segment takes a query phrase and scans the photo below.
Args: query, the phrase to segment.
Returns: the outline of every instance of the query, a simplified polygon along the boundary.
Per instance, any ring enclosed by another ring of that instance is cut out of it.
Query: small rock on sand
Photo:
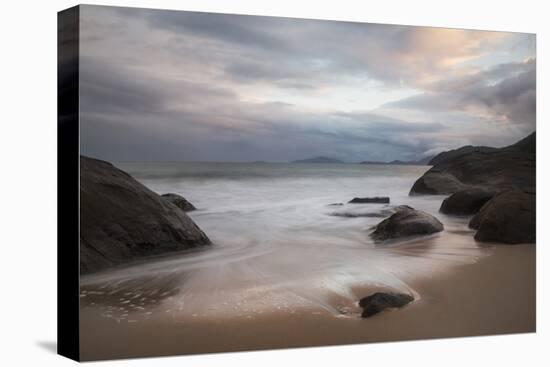
[[[414,297],[408,294],[403,293],[387,292],[378,292],[363,298],[359,302],[359,306],[364,309],[360,317],[365,318],[370,317],[389,308],[400,308],[413,301]]]

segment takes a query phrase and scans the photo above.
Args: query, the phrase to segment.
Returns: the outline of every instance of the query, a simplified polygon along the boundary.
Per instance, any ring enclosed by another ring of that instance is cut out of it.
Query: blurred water
[[[181,194],[199,209],[189,214],[215,244],[212,248],[183,255],[175,255],[82,278],[81,307],[101,307],[106,317],[133,322],[161,313],[169,314],[176,323],[189,318],[235,316],[253,318],[270,311],[293,312],[300,307],[309,307],[315,312],[327,312],[344,317],[357,311],[356,287],[390,288],[415,293],[409,284],[412,279],[435,275],[456,265],[475,261],[490,249],[477,246],[467,225],[468,218],[447,216],[437,213],[443,196],[408,196],[409,187],[430,167],[344,164],[212,163],[118,163],[119,167],[159,194],[171,192]],[[435,214],[444,224],[445,231],[435,235],[379,245],[373,243],[368,236],[371,227],[379,222],[392,206],[404,204]],[[344,204],[356,196],[390,196],[391,204]],[[345,203],[336,207],[328,204]]]

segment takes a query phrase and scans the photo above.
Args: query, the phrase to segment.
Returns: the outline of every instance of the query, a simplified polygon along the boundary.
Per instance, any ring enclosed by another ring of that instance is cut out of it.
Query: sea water
[[[170,314],[175,322],[202,317],[257,317],[266,312],[294,312],[301,308],[344,316],[357,313],[358,288],[388,289],[407,292],[421,298],[410,284],[415,278],[435,276],[457,265],[474,262],[489,250],[477,245],[467,225],[469,218],[444,215],[438,212],[443,196],[408,196],[412,183],[430,167],[387,165],[256,163],[147,163],[115,163],[157,194],[178,193],[188,200],[198,209],[188,214],[209,237],[214,245],[201,250],[167,256],[82,277],[81,282],[81,307],[97,307],[103,309],[105,316],[134,323],[160,313]],[[445,225],[445,230],[438,234],[376,244],[369,236],[370,231],[396,205],[408,205],[435,215]],[[388,196],[391,204],[348,204],[353,197]]]

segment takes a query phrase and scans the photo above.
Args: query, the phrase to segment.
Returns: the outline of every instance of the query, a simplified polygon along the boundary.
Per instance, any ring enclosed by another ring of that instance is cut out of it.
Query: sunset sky
[[[80,52],[81,154],[114,161],[192,161],[288,161],[322,155],[352,162],[367,160],[413,160],[467,144],[501,146],[515,142],[535,130],[536,64],[535,35],[527,34],[265,17],[91,6],[81,6]]]

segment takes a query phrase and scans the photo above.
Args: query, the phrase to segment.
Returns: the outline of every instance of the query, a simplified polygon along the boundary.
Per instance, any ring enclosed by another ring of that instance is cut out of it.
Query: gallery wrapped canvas
[[[535,332],[536,178],[536,55],[534,34],[209,13],[81,5],[58,14],[58,254],[59,354],[78,360],[95,360],[518,333]]]

